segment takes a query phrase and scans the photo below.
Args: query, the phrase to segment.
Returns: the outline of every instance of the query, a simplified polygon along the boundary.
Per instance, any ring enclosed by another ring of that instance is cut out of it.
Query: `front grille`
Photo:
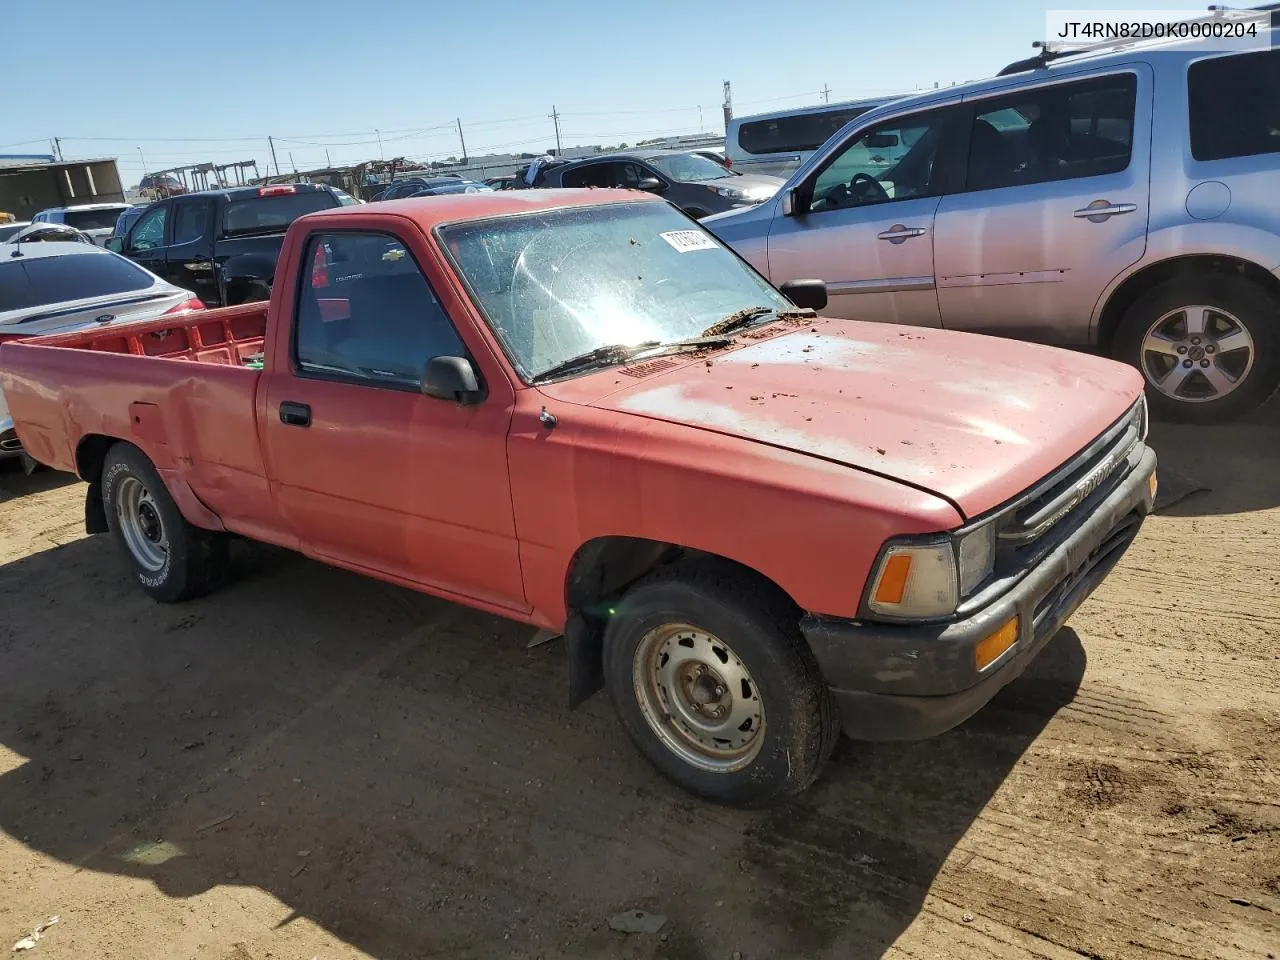
[[[1131,468],[1131,455],[1141,440],[1141,416],[1135,408],[1060,469],[1003,510],[996,520],[997,545],[995,566],[997,578],[1030,568],[1074,531],[1090,514],[1095,506],[1104,500],[1121,484]]]
[[[1141,517],[1133,514],[1115,527],[1079,568],[1067,576],[1038,602],[1033,613],[1033,630],[1038,637],[1045,620],[1059,614],[1068,603],[1077,602],[1081,591],[1097,583],[1107,574],[1136,535],[1142,521]]]

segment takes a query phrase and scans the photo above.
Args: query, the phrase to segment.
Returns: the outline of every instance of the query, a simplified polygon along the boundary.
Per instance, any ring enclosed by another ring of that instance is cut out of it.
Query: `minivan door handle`
[[[902,243],[907,239],[922,236],[927,232],[925,228],[919,227],[907,227],[901,224],[896,224],[886,231],[882,232],[877,235],[879,239],[888,241],[892,243]]]
[[[1102,222],[1110,217],[1135,212],[1138,206],[1133,203],[1111,203],[1101,200],[1097,200],[1087,206],[1074,211],[1074,218],[1088,219],[1094,222]]]
[[[311,407],[306,404],[286,401],[280,404],[279,413],[281,422],[287,425],[303,427],[309,427],[311,422]]]

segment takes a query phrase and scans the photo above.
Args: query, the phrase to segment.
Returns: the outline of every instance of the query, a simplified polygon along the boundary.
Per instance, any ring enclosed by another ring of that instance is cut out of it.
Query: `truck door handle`
[[[309,427],[311,422],[311,407],[306,404],[286,401],[280,404],[279,413],[281,422],[287,425],[303,427]]]
[[[1075,210],[1073,216],[1080,219],[1088,219],[1094,222],[1102,222],[1113,216],[1131,213],[1137,210],[1137,205],[1133,203],[1109,203],[1099,200],[1083,208]]]
[[[926,229],[921,227],[907,227],[901,224],[896,224],[888,230],[878,234],[878,239],[885,240],[894,243],[902,243],[907,239],[922,236],[926,233]]]

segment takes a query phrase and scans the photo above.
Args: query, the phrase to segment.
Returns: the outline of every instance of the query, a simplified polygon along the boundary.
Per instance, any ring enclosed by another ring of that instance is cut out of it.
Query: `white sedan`
[[[127,321],[150,319],[167,314],[204,309],[204,304],[190,291],[176,287],[123,257],[90,244],[74,242],[43,242],[35,243],[0,243],[0,341],[57,333]],[[4,398],[0,393],[0,459],[21,456],[22,449]]]

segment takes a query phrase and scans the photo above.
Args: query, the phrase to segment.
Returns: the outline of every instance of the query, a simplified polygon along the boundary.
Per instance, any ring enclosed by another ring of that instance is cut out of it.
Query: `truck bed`
[[[213,310],[201,311],[127,324],[120,324],[40,338],[30,338],[26,343],[63,349],[84,350],[214,364],[239,365],[263,352],[268,303],[264,301]]]
[[[268,303],[262,302],[0,344],[0,380],[26,450],[39,462],[77,474],[102,452],[105,438],[127,438],[153,461],[187,519],[202,526],[218,524],[205,507],[225,518],[241,518],[250,530],[275,514],[267,489],[256,415],[257,390],[261,372],[251,360],[263,353]]]

